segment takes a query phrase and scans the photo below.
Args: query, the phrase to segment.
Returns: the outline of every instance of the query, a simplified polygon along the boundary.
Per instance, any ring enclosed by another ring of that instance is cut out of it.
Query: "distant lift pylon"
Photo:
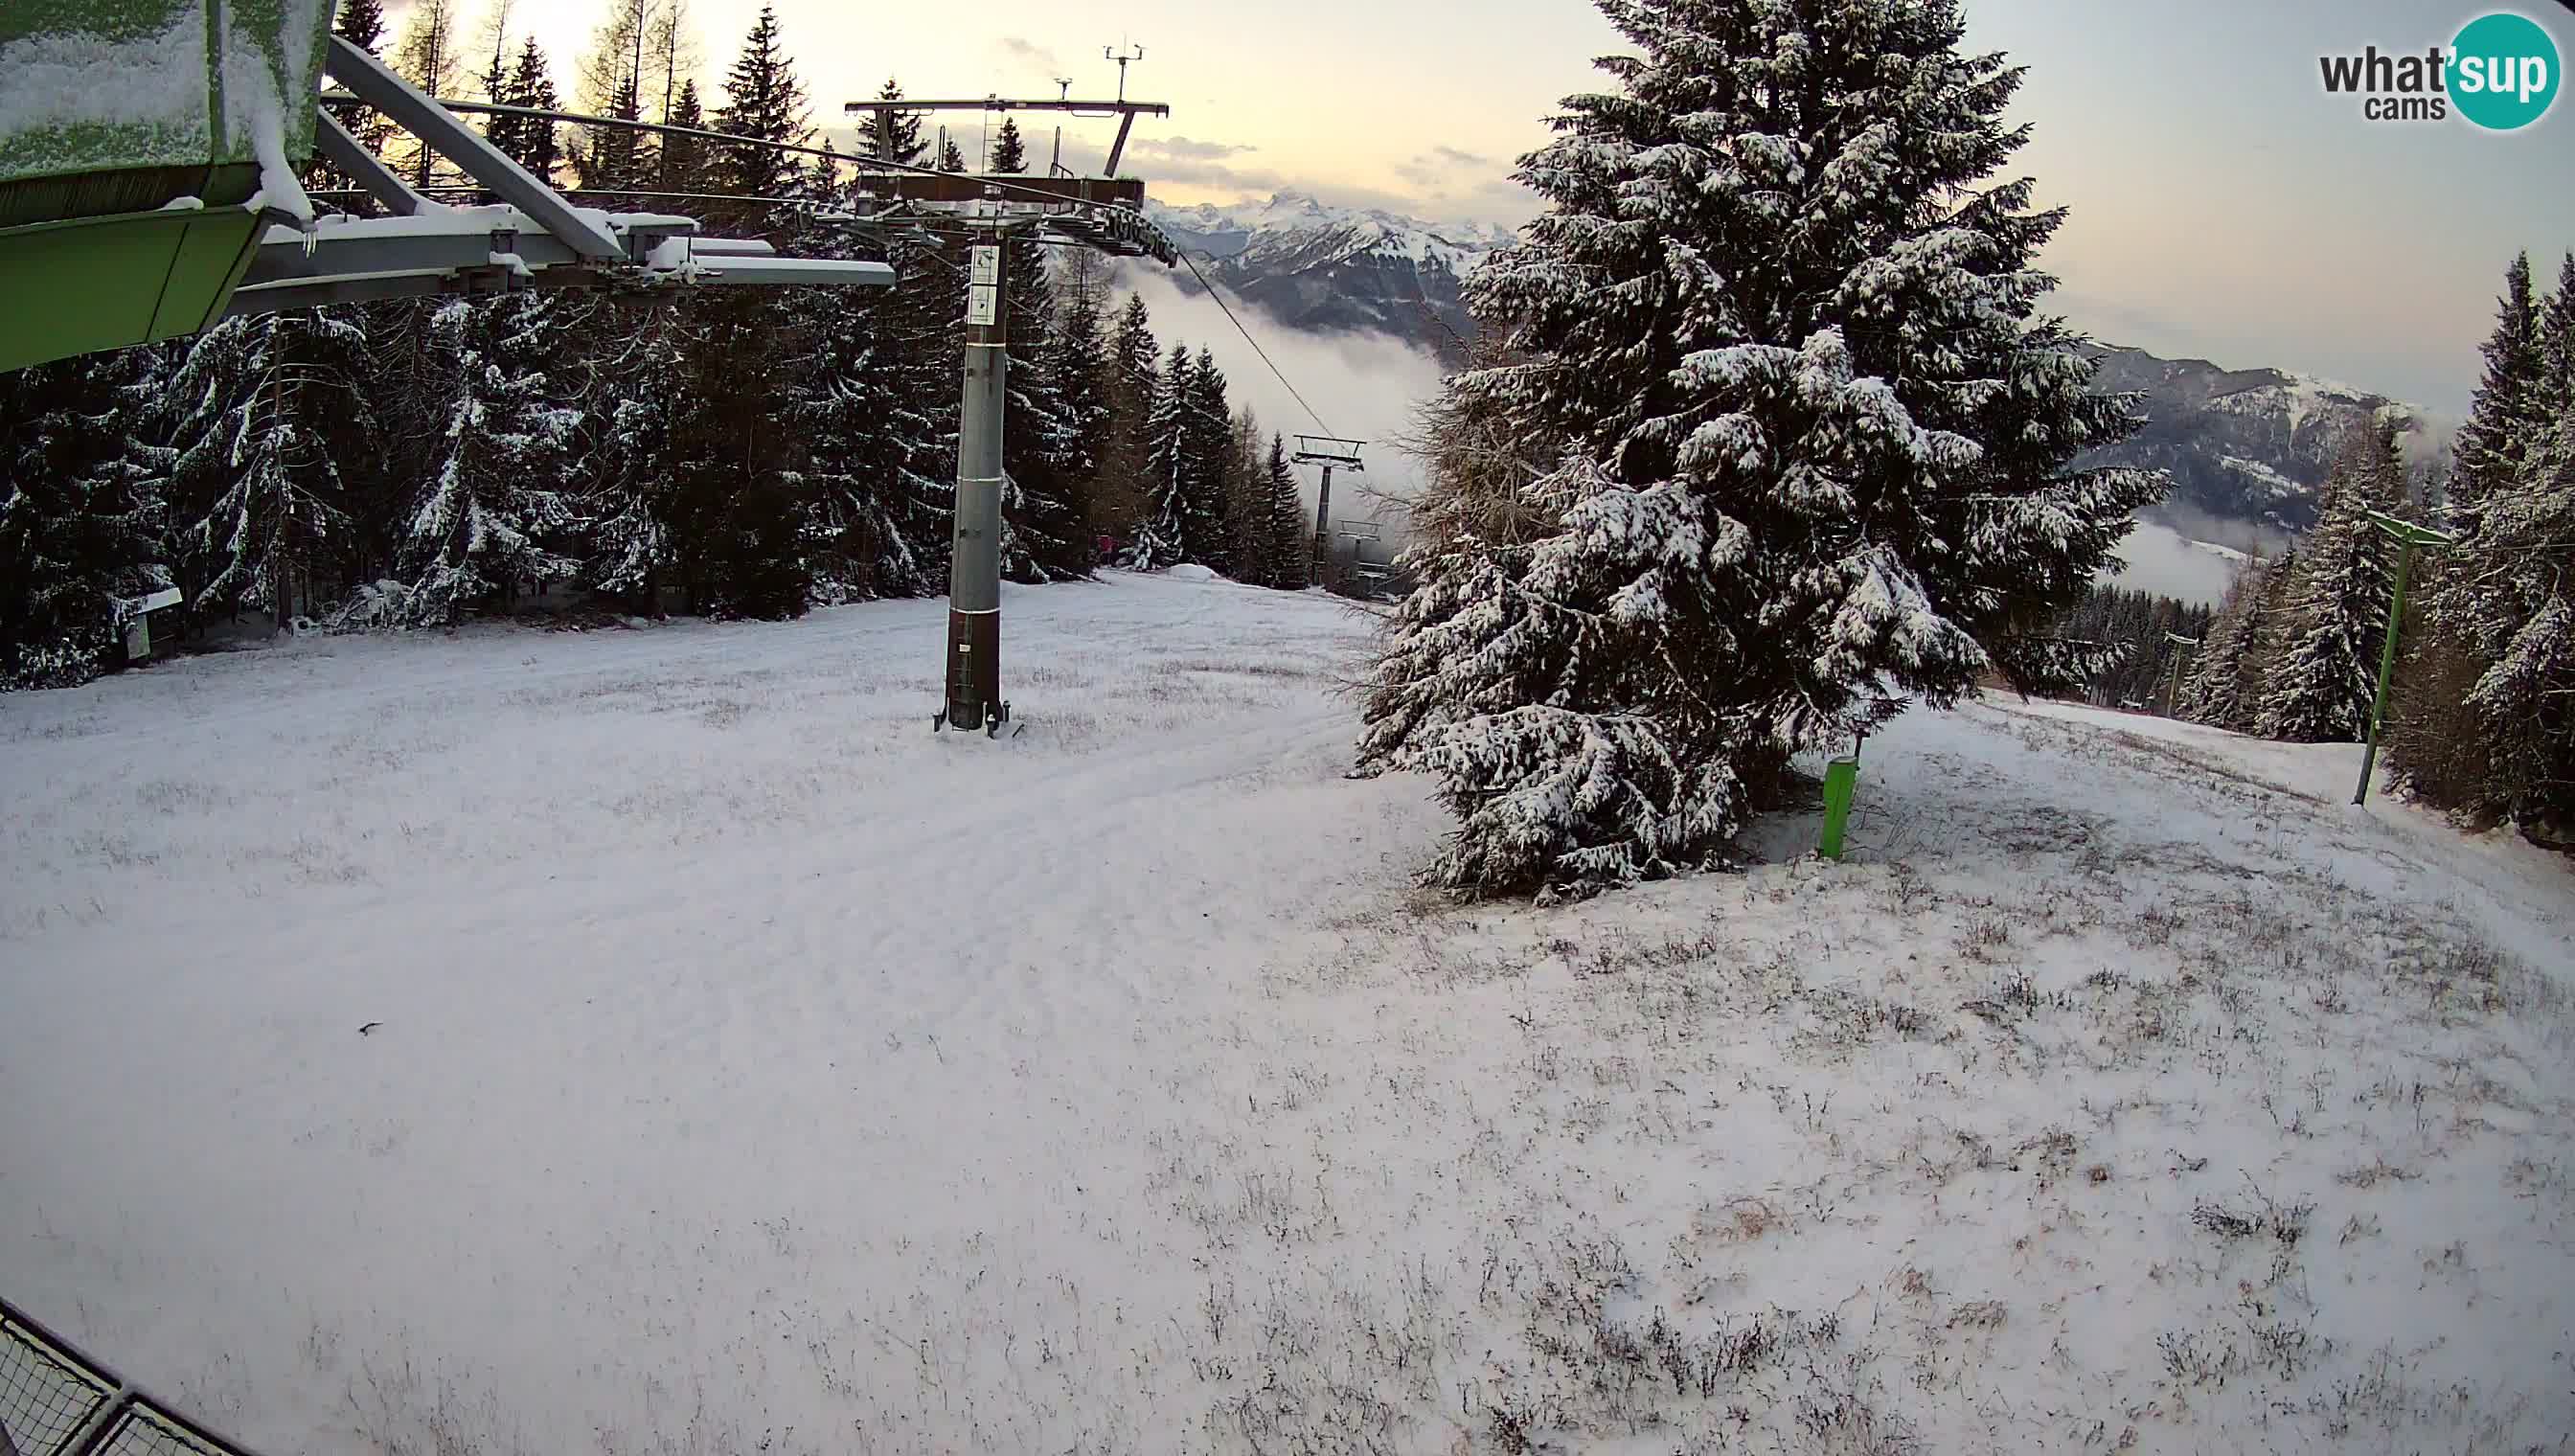
[[[1297,447],[1290,459],[1299,464],[1318,464],[1322,467],[1313,535],[1311,580],[1321,584],[1329,566],[1330,523],[1329,516],[1331,481],[1335,468],[1364,474],[1364,468],[1358,452],[1364,441],[1325,436],[1297,435]]]

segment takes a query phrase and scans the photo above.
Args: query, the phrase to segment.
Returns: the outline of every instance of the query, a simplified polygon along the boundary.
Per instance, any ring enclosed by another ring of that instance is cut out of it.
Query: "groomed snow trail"
[[[326,642],[170,664],[74,692],[0,698],[0,1285],[162,1395],[268,1451],[707,1452],[1504,1449],[1518,1434],[1583,1450],[1664,1450],[1734,1438],[1800,1451],[2297,1448],[2521,1450],[2572,1425],[2567,944],[2575,898],[2542,856],[2461,840],[2404,807],[2308,796],[2325,755],[2064,711],[1915,714],[1868,747],[1851,862],[1791,861],[1811,816],[1764,826],[1776,863],[1549,910],[1425,906],[1404,882],[1444,824],[1419,779],[1345,780],[1353,711],[1331,688],[1354,667],[1367,622],[1327,599],[1116,574],[1099,584],[1007,594],[1004,675],[1025,734],[932,735],[942,604],[870,604],[787,624]]]

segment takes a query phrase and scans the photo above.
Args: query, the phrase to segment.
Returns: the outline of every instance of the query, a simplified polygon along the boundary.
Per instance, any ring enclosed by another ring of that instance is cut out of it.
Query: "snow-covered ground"
[[[2575,1420],[2570,886],[2560,862],[2349,794],[2352,749],[2291,749],[2114,714],[1991,706],[1909,717],[1867,746],[1850,860],[1803,859],[1811,814],[1764,825],[1765,864],[1547,910],[1426,904],[1404,881],[1444,823],[1418,779],[1344,780],[1353,710],[1337,693],[1367,624],[1328,599],[1119,576],[1006,597],[1005,671],[1025,734],[932,735],[942,603],[840,608],[800,623],[317,642],[175,663],[77,691],[0,700],[0,1286],[165,1398],[270,1452],[1428,1451],[2557,1451]]]

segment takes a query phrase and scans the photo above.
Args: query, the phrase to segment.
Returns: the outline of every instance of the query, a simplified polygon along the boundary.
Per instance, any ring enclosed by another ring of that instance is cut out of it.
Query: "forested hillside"
[[[865,158],[814,157],[496,116],[493,143],[590,206],[633,207],[682,196],[713,231],[770,239],[794,254],[888,261],[897,287],[616,294],[533,290],[234,318],[193,341],[65,362],[0,378],[0,683],[44,687],[91,676],[131,598],[176,585],[193,627],[250,614],[283,626],[423,626],[568,596],[622,612],[787,617],[818,603],[930,593],[945,589],[962,357],[964,235],[928,226],[864,227],[839,208]],[[1021,583],[1081,577],[1108,555],[1135,566],[1198,562],[1243,581],[1300,588],[1306,574],[1295,483],[1277,440],[1235,403],[1210,352],[1158,336],[1142,301],[1114,299],[1097,259],[1012,245],[1005,572]],[[819,146],[811,105],[774,12],[761,14],[713,97],[700,97],[666,7],[616,0],[570,87],[592,113],[705,127],[760,141]],[[392,37],[374,0],[347,0],[337,28],[429,90],[548,109],[561,104],[552,62],[531,39],[477,54],[453,5],[421,0]],[[415,142],[362,112],[350,128],[434,197],[481,202]],[[878,146],[895,161],[964,170],[953,144],[935,158],[914,113]],[[1007,120],[989,162],[997,171],[1026,171],[1026,146]],[[324,205],[364,206],[347,182],[319,168],[307,181]]]

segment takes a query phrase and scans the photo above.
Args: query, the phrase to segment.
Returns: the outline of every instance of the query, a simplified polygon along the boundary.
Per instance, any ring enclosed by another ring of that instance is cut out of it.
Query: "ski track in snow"
[[[1421,779],[1344,780],[1363,618],[1327,599],[1113,574],[1099,585],[1007,592],[1003,671],[1024,734],[932,734],[943,604],[868,604],[788,624],[333,640],[191,660],[0,709],[0,1288],[152,1390],[266,1451],[644,1451],[1503,1449],[1505,1427],[1578,1450],[1660,1451],[1730,1439],[1779,1450],[2525,1449],[2574,1425],[2567,956],[2575,909],[2562,864],[2386,801],[2346,804],[2357,749],[2263,744],[2188,726],[2039,705],[1911,715],[1866,746],[1849,862],[1805,860],[1812,814],[1765,820],[1752,872],[1651,885],[1564,909],[1433,907],[1404,881],[1445,824]],[[2216,1233],[2208,1223],[2304,1202],[2303,1235]]]

